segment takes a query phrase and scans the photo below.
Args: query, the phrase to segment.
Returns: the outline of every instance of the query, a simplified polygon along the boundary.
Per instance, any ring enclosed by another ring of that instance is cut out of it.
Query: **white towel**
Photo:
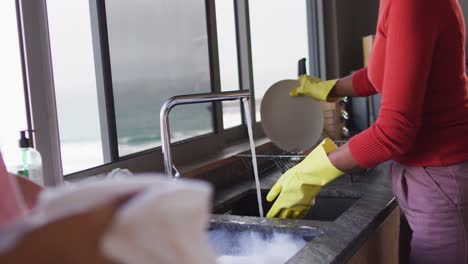
[[[115,221],[101,242],[102,252],[119,263],[140,264],[177,264],[184,263],[205,264],[216,263],[216,258],[209,245],[206,235],[212,190],[208,184],[196,181],[183,180],[171,181],[166,176],[144,175],[138,175],[134,177],[126,177],[115,179],[107,179],[95,182],[88,182],[76,185],[72,188],[63,187],[46,190],[41,196],[33,217],[38,221],[49,221],[114,199],[126,193],[141,192],[121,207],[117,213]]]

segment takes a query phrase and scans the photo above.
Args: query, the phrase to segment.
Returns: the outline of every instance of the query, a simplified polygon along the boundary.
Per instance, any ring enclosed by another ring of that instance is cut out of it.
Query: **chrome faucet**
[[[161,136],[162,150],[164,161],[165,173],[172,178],[180,177],[180,174],[173,164],[171,152],[170,132],[169,119],[169,114],[172,109],[173,108],[178,105],[193,104],[221,101],[227,101],[242,100],[245,102],[250,99],[250,90],[241,90],[243,91],[238,91],[214,93],[207,93],[187,95],[176,96],[169,99],[163,104],[160,113],[160,122]]]

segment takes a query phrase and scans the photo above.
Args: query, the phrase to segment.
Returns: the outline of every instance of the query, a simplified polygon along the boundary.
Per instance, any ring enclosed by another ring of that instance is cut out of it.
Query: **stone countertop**
[[[338,196],[356,195],[361,197],[354,204],[334,221],[301,220],[291,219],[273,219],[228,215],[211,215],[211,223],[232,223],[252,226],[259,230],[263,228],[285,228],[298,231],[306,229],[317,230],[318,235],[313,239],[291,259],[287,263],[293,264],[306,263],[344,263],[352,257],[368,238],[380,225],[384,221],[397,205],[392,193],[390,177],[387,176],[388,164],[383,164],[367,172],[351,176],[345,175],[325,186],[320,194],[332,193]],[[214,207],[256,186],[253,181],[243,182],[229,188],[217,190],[214,200]],[[270,189],[281,175],[280,171],[274,171],[261,179],[261,189]]]

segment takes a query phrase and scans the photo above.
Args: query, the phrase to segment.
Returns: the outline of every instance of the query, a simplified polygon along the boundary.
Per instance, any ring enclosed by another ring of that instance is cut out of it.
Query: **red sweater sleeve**
[[[432,56],[443,24],[447,19],[447,11],[442,11],[445,7],[441,5],[444,1],[434,0],[391,0],[384,26],[384,30],[387,44],[385,54],[374,54],[384,64],[381,109],[377,121],[369,128],[351,139],[349,143],[351,154],[362,167],[369,168],[388,160],[395,159],[409,151],[418,134],[422,121],[422,113],[427,84],[431,70]]]
[[[368,78],[368,72],[367,67],[366,67],[355,72],[352,77],[352,82],[353,88],[357,96],[367,96],[372,95],[378,93],[370,82]]]

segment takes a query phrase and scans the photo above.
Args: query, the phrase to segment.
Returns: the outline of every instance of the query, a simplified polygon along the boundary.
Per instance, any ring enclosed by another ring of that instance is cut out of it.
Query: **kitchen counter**
[[[277,229],[285,228],[289,230],[316,230],[316,236],[287,263],[345,263],[355,254],[397,206],[391,190],[391,181],[387,174],[388,164],[383,164],[369,171],[351,176],[345,175],[325,186],[322,190],[321,195],[332,194],[336,196],[351,196],[360,197],[353,205],[333,221],[302,220],[290,219],[271,219],[255,217],[247,217],[231,215],[212,215],[210,221],[217,224],[221,223],[232,224],[229,228],[233,229],[248,226],[250,230],[259,230],[268,229],[273,227]],[[255,188],[253,179],[233,184],[228,187],[216,188],[216,194],[214,198],[214,207],[227,202],[247,190]],[[281,175],[279,169],[265,174],[261,181],[261,189],[270,189]]]

